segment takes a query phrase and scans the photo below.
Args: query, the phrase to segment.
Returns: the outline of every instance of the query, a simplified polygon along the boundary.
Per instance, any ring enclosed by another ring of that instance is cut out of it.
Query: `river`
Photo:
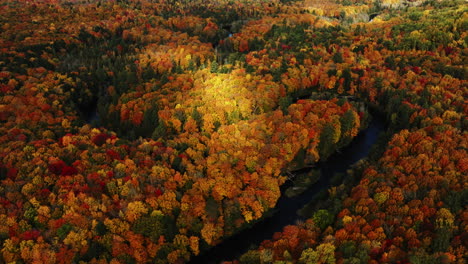
[[[330,187],[330,180],[334,174],[346,172],[354,164],[368,155],[371,148],[378,138],[380,133],[384,131],[384,119],[376,115],[372,120],[367,128],[359,133],[359,135],[347,146],[340,151],[331,156],[327,161],[318,163],[316,168],[320,169],[321,173],[320,180],[304,192],[296,197],[289,198],[284,195],[279,199],[271,217],[266,218],[250,227],[231,237],[226,239],[221,243],[199,256],[193,258],[189,263],[194,264],[204,264],[219,263],[223,261],[229,261],[239,257],[252,247],[257,247],[263,241],[267,239],[271,239],[274,233],[282,231],[283,227],[293,224],[299,220],[306,220],[296,212],[309,203],[315,194]]]

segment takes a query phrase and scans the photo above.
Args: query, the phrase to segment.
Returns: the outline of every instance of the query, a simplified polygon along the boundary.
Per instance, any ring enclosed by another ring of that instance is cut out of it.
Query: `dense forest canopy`
[[[318,0],[290,1],[285,0],[99,1],[32,0],[28,1],[2,1],[0,8],[0,263],[184,263],[266,216],[282,195],[281,187],[294,171],[323,161],[350,143],[369,123],[369,108],[385,117],[389,128],[371,157],[354,167],[346,181],[328,189],[326,196],[310,210],[307,221],[290,226],[231,263],[464,263],[468,245],[468,132],[468,88],[467,81],[468,5],[458,0],[403,1],[399,0]]]

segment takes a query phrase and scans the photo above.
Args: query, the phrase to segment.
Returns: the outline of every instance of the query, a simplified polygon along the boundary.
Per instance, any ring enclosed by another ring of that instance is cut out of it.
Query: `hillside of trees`
[[[467,57],[468,53],[468,6],[461,0],[398,1],[310,0],[299,1],[271,0],[179,0],[101,1],[29,0],[0,2],[0,263],[185,263],[263,218],[275,206],[290,173],[323,161],[347,145],[369,124],[369,108],[385,117],[389,128],[371,156],[354,167],[343,182],[329,189],[321,202],[311,204],[306,221],[289,227],[230,263],[464,263],[468,245],[468,115]]]

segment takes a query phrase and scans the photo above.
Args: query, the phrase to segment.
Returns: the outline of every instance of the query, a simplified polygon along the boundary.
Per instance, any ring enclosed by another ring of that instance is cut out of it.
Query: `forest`
[[[158,263],[184,264],[203,256],[210,260],[210,249],[269,217],[282,196],[295,194],[291,190],[306,189],[320,177],[315,171],[301,175],[341,152],[366,130],[372,119],[382,119],[386,126],[367,157],[350,167],[346,174],[333,176],[332,183],[301,209],[302,219],[232,259],[211,260],[222,264],[257,263],[355,263],[465,263],[468,249],[468,6],[465,0],[117,0],[12,0],[0,2],[0,263]],[[284,191],[291,183],[299,185]]]

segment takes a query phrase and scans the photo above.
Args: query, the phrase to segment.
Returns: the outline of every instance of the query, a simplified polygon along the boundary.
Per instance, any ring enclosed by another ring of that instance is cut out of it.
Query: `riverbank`
[[[298,221],[302,221],[305,219],[296,212],[312,200],[311,199],[322,190],[327,190],[331,185],[331,178],[338,173],[345,173],[354,164],[367,156],[373,145],[377,140],[380,133],[384,131],[385,124],[383,118],[373,118],[366,129],[360,132],[358,136],[347,146],[340,151],[332,155],[326,161],[318,163],[314,169],[320,169],[321,173],[320,179],[303,193],[295,197],[289,198],[284,195],[279,199],[276,205],[265,218],[237,234],[225,240],[221,243],[199,256],[193,257],[189,263],[193,264],[212,263],[219,263],[237,258],[244,253],[251,247],[256,247],[261,242],[272,237],[275,232],[280,232],[284,226],[294,224]]]

